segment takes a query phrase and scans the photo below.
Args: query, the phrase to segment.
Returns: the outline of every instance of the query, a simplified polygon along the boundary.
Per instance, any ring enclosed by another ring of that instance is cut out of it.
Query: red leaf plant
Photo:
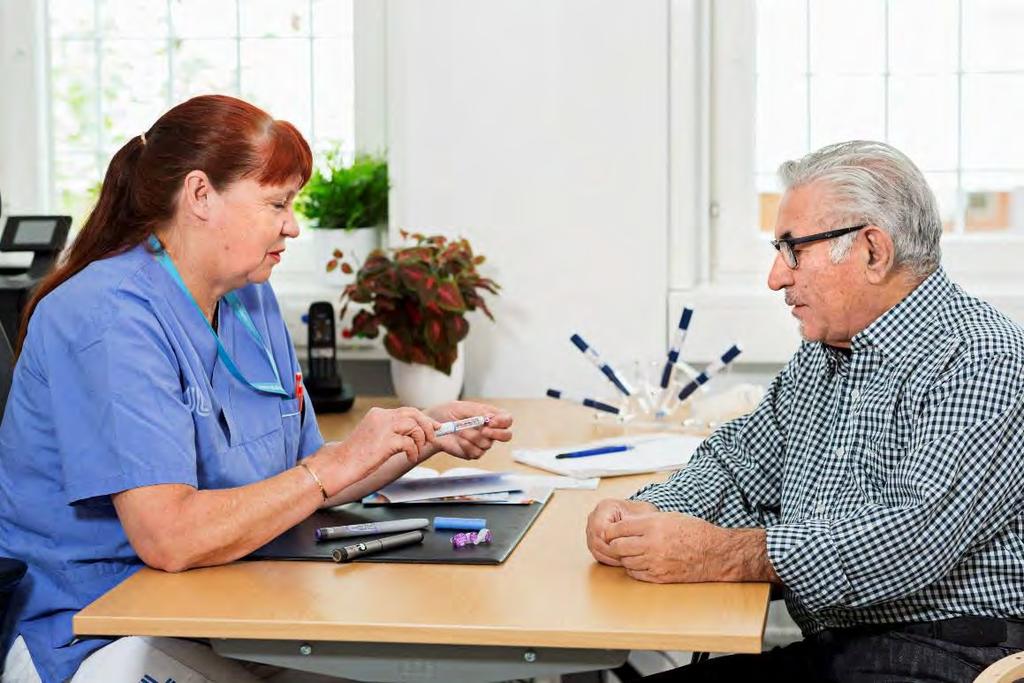
[[[483,256],[475,255],[467,239],[450,240],[440,235],[410,234],[402,230],[402,238],[414,243],[410,246],[371,252],[356,273],[356,279],[343,291],[341,316],[343,320],[349,303],[368,305],[354,316],[351,328],[343,331],[345,337],[375,338],[385,329],[384,345],[390,356],[405,362],[425,364],[449,375],[457,355],[457,344],[468,335],[470,325],[464,315],[479,308],[493,321],[493,317],[482,296],[483,291],[497,296],[500,286],[492,280],[481,276],[475,268],[486,260]],[[343,272],[351,272],[352,266],[341,261],[342,253],[336,252],[327,270],[340,267]]]

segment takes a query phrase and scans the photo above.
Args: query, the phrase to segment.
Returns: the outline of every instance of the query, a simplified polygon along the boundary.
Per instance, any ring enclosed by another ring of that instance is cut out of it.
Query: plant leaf
[[[462,313],[466,311],[466,304],[460,291],[454,279],[450,279],[440,283],[438,287],[438,294],[437,298],[438,304],[442,309],[457,313]]]
[[[454,315],[452,316],[447,316],[445,320],[446,332],[449,345],[454,346],[468,335],[469,329],[469,323],[462,315]]]
[[[391,356],[399,360],[406,362],[413,362],[410,355],[411,348],[409,344],[403,341],[396,331],[392,330],[385,335],[384,344],[386,349]]]
[[[331,272],[338,267],[338,262],[336,259],[332,259],[327,262],[326,267],[326,272]]]

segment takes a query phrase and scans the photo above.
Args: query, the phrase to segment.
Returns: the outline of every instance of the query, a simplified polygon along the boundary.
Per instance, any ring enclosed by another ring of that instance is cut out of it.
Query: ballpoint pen
[[[576,451],[572,451],[560,453],[555,456],[556,459],[562,459],[584,457],[616,453],[632,450],[635,447],[631,445],[612,445]]]

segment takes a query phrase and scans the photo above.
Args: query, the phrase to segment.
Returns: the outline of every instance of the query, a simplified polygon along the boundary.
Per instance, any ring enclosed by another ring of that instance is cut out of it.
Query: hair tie
[[[146,138],[145,133],[141,133],[139,137],[143,145],[147,144],[146,143]]]

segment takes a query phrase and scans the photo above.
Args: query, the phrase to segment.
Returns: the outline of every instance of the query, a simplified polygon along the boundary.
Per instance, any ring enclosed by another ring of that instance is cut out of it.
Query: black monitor
[[[67,216],[8,216],[0,242],[0,251],[9,252],[58,252],[64,247],[71,224],[71,218]]]

